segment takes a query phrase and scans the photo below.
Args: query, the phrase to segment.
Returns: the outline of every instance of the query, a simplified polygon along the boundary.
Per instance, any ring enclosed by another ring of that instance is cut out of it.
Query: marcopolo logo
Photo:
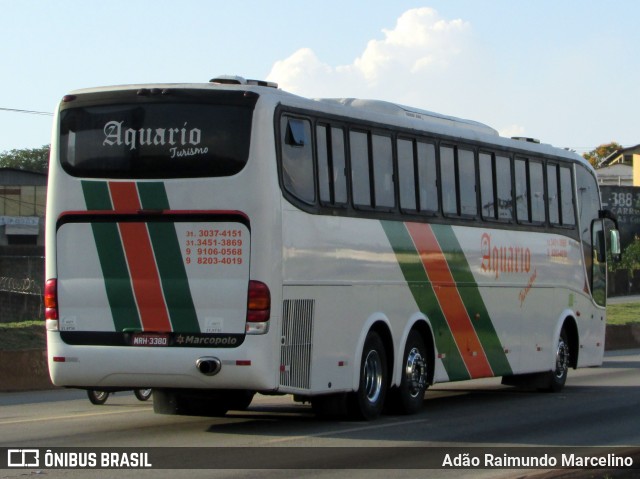
[[[175,343],[181,346],[206,346],[229,347],[233,347],[238,345],[238,338],[232,335],[217,336],[201,335],[183,335],[181,334],[177,336]]]

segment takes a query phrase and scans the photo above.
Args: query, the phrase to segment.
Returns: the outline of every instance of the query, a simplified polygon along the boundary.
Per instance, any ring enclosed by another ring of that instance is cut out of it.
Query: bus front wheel
[[[553,392],[560,392],[563,388],[566,382],[569,368],[571,367],[571,349],[569,341],[569,335],[563,326],[555,348],[555,360],[553,369],[545,372],[503,376],[502,384],[531,389],[537,389],[538,391]]]
[[[384,345],[379,335],[375,331],[370,331],[366,338],[361,359],[359,387],[357,391],[350,394],[348,405],[349,415],[357,419],[371,420],[377,418],[382,412],[387,391],[388,380],[387,363],[387,357]]]
[[[549,372],[549,387],[545,389],[551,392],[558,392],[563,389],[567,379],[568,372],[570,365],[570,349],[568,340],[568,336],[564,327],[563,327],[560,334],[556,348],[555,365],[554,370]]]

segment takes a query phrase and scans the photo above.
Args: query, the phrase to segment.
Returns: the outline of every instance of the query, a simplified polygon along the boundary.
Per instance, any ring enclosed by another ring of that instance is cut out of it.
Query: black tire
[[[242,411],[247,409],[251,403],[256,392],[244,390],[233,390],[224,392],[222,397],[225,404],[228,410],[237,410]]]
[[[350,394],[348,400],[348,414],[355,419],[366,420],[372,420],[378,417],[383,409],[388,387],[387,355],[384,345],[379,335],[371,330],[367,336],[364,345],[361,361],[359,387],[357,391]]]
[[[563,388],[566,382],[570,365],[570,349],[567,334],[563,326],[559,337],[556,349],[556,358],[554,370],[548,373],[549,379],[549,387],[545,389],[549,392],[560,392]]]
[[[408,336],[403,357],[403,366],[400,387],[394,388],[390,397],[391,403],[391,411],[400,414],[414,414],[419,412],[422,408],[424,400],[424,395],[428,386],[428,363],[429,359],[427,350],[423,339],[417,330],[412,330]]]
[[[147,388],[145,389],[136,389],[134,390],[134,394],[137,399],[141,401],[146,401],[151,398],[152,393],[152,389],[151,388]]]
[[[222,417],[230,410],[246,410],[251,402],[255,393],[254,391],[236,390],[215,391],[199,390],[171,390],[155,389],[154,394],[154,412],[161,414],[215,417]]]
[[[335,394],[330,394],[312,397],[311,402],[313,413],[317,416],[324,419],[338,419],[347,415],[347,395],[344,393],[337,393]]]
[[[566,329],[562,328],[556,347],[555,360],[555,365],[553,370],[539,373],[519,374],[502,377],[502,384],[514,386],[526,389],[532,389],[545,392],[560,392],[563,388],[566,382],[569,369],[571,365],[570,348]]]
[[[95,405],[103,405],[107,400],[110,394],[109,392],[96,390],[87,390],[87,395],[91,403]]]

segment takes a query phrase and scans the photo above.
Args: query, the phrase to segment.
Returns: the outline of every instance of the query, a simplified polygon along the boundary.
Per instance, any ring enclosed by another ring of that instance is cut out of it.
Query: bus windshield
[[[68,108],[62,111],[60,117],[60,158],[63,168],[72,176],[99,178],[170,178],[231,176],[242,170],[248,159],[253,108],[254,104],[176,103],[175,99],[171,102],[102,104]]]

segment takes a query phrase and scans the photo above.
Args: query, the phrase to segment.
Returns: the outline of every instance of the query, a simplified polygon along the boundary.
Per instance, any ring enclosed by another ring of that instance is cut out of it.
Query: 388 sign
[[[640,187],[606,186],[601,186],[601,196],[603,207],[612,211],[617,216],[619,224],[623,249],[633,240],[635,236],[640,236]]]

